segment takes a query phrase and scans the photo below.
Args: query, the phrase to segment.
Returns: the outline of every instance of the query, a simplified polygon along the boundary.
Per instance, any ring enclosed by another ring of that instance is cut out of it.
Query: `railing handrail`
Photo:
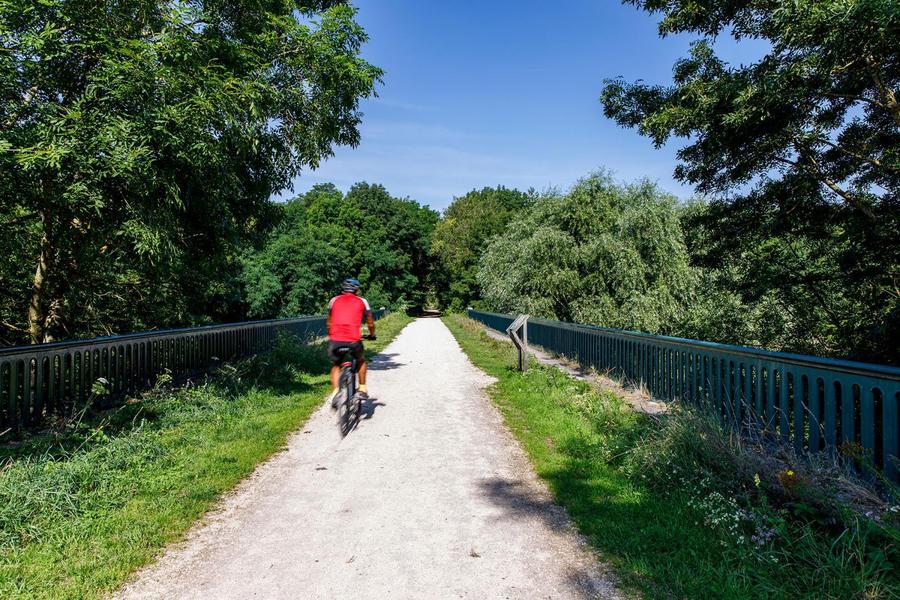
[[[670,344],[707,351],[713,351],[755,358],[765,361],[777,361],[810,368],[824,368],[854,374],[894,381],[900,381],[900,368],[884,365],[839,359],[834,359],[791,353],[771,351],[764,349],[718,343],[611,328],[531,317],[530,322],[542,322],[560,327],[598,331],[618,336]],[[513,315],[483,311],[477,311],[473,309],[472,312],[503,318],[515,319]]]
[[[160,337],[181,334],[207,332],[235,328],[242,328],[267,324],[286,324],[324,318],[325,315],[304,315],[302,316],[250,321],[246,321],[190,327],[127,333],[91,338],[85,338],[38,344],[22,345],[0,348],[0,358],[37,353],[43,353],[77,347],[129,341],[154,337]]]

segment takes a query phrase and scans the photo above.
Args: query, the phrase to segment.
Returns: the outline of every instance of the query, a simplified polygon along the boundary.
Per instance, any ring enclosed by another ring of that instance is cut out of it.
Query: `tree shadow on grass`
[[[548,485],[554,498],[538,494],[522,482],[493,478],[482,483],[482,491],[495,505],[503,509],[505,517],[519,519],[539,518],[547,526],[558,531],[567,530],[572,522],[614,572],[625,590],[652,597],[754,598],[746,573],[732,572],[723,560],[720,539],[715,533],[696,525],[697,516],[684,497],[667,497],[645,488],[605,462],[602,452],[589,436],[579,433],[572,433],[554,441],[547,438],[545,442],[551,454],[539,453],[548,459],[535,461],[538,474]]]
[[[636,485],[624,475],[600,464],[599,459],[587,456],[585,450],[589,445],[572,440],[563,451],[572,450],[579,453],[579,457],[567,456],[552,468],[540,470],[539,475],[546,480],[554,495],[589,542],[615,570],[629,588],[654,597],[753,598],[753,593],[740,583],[741,578],[730,572],[723,560],[718,536],[696,525],[697,516],[686,504],[686,498],[665,497]],[[528,510],[530,504],[507,504],[514,510]],[[548,515],[548,524],[556,522]]]

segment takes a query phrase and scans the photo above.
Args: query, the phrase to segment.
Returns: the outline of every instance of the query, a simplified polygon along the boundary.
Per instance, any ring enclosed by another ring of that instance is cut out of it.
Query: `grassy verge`
[[[323,348],[299,345],[295,340],[281,340],[273,354],[223,367],[216,376],[175,391],[161,388],[149,391],[120,408],[51,430],[15,447],[2,448],[0,471],[0,598],[95,598],[113,590],[136,568],[150,561],[161,547],[182,535],[217,499],[283,445],[289,433],[299,427],[320,404],[328,388],[327,365]],[[378,322],[379,341],[370,342],[370,354],[382,349],[410,320],[406,315],[393,314]]]
[[[565,506],[581,531],[619,575],[625,588],[650,598],[900,598],[900,547],[896,519],[891,523],[846,514],[824,518],[807,502],[768,503],[765,481],[751,471],[748,490],[741,477],[744,465],[735,463],[724,432],[701,415],[679,413],[659,419],[637,414],[612,392],[599,393],[553,368],[537,366],[524,375],[513,370],[514,356],[511,346],[485,336],[479,324],[454,314],[444,319],[474,364],[499,380],[489,390],[507,423],[527,451],[538,474],[548,483],[559,503]],[[786,485],[798,482],[792,470],[783,474]]]

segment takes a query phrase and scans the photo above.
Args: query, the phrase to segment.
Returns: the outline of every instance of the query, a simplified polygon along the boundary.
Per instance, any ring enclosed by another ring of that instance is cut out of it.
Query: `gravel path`
[[[287,447],[248,478],[181,543],[168,549],[157,563],[141,571],[116,597],[124,598],[618,598],[611,580],[573,529],[564,511],[553,504],[545,486],[535,477],[525,455],[503,424],[500,415],[481,390],[491,381],[467,359],[444,324],[439,319],[421,319],[410,324],[370,366],[370,399],[357,429],[341,440],[333,413],[324,406],[289,441]]]

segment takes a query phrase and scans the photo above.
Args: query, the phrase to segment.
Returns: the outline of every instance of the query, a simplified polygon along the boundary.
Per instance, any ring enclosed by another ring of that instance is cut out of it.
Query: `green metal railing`
[[[36,425],[49,415],[67,415],[90,399],[94,383],[102,377],[110,395],[126,395],[151,387],[162,373],[168,373],[177,381],[222,362],[250,356],[270,350],[280,332],[290,333],[303,340],[324,336],[326,324],[325,316],[300,317],[138,333],[82,340],[14,347],[0,349],[0,431]],[[376,319],[383,317],[387,310],[373,311]]]
[[[575,361],[582,366],[610,372],[631,382],[643,385],[658,399],[686,401],[713,411],[725,422],[736,427],[753,427],[778,437],[801,453],[834,452],[842,448],[849,456],[861,451],[892,481],[899,482],[898,461],[900,454],[900,368],[779,352],[533,318],[528,322],[528,342]],[[498,331],[503,331],[514,321],[514,316],[468,310],[469,316]]]

